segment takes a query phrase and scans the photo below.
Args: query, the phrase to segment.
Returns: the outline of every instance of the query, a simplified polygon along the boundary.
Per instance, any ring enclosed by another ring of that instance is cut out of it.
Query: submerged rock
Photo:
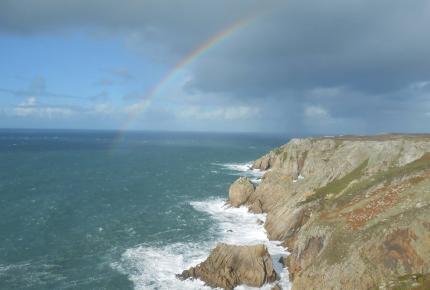
[[[205,261],[196,266],[184,271],[176,276],[182,280],[190,278],[197,278],[202,280],[208,285],[212,287],[219,287],[225,289],[232,289],[237,286],[243,284],[253,287],[260,287],[266,283],[274,282],[278,277],[273,267],[272,260],[265,245],[242,246],[228,245],[220,242]]]
[[[228,203],[233,206],[237,207],[244,204],[254,192],[255,189],[253,184],[248,177],[241,177],[235,181],[230,187],[229,192],[229,199]]]

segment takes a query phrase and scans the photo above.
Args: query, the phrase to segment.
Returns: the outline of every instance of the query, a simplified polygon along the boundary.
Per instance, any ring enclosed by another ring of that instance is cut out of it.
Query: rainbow
[[[114,147],[124,136],[124,134],[134,120],[135,121],[139,114],[147,108],[155,97],[159,95],[168,82],[172,79],[184,68],[195,62],[203,56],[205,52],[207,52],[212,48],[217,45],[240,29],[254,20],[257,16],[251,16],[240,20],[234,23],[225,29],[213,36],[189,54],[175,65],[156,85],[152,87],[142,99],[142,101],[131,106],[128,111],[129,116],[122,126],[114,140],[113,145]]]

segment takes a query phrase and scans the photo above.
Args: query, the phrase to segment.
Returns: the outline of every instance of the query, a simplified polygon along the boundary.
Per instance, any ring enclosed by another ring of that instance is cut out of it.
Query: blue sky
[[[188,0],[182,2],[147,0],[142,1],[90,0],[86,1],[38,0],[13,1],[4,0],[0,4],[0,128],[142,129],[147,130],[216,131],[250,131],[298,134],[366,134],[388,132],[428,132],[430,121],[430,40],[427,36],[430,25],[430,2],[422,0],[407,3],[399,0],[363,1],[268,0],[208,1]],[[152,98],[150,92],[178,62],[214,36],[237,22],[251,16],[253,20],[212,47],[189,65],[184,67]]]
[[[120,108],[131,104],[133,100],[143,96],[163,75],[169,68],[146,59],[144,55],[134,53],[125,47],[123,40],[118,37],[110,36],[96,36],[79,30],[62,34],[24,35],[3,35],[0,39],[0,62],[4,65],[0,66],[0,92],[2,109],[10,111],[29,100],[33,100],[41,110],[27,116],[18,116],[11,114],[8,119],[5,127],[43,127],[96,128],[117,128],[123,120],[114,117],[90,116],[76,118],[72,115],[94,110],[96,106]],[[42,112],[45,107],[58,108],[57,113]],[[60,108],[64,108],[65,112],[63,117]]]

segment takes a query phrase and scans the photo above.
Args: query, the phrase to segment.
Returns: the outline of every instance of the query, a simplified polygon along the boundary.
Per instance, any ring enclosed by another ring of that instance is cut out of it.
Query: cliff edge
[[[275,149],[254,162],[253,168],[269,170],[253,191],[247,186],[246,198],[241,199],[252,211],[268,213],[265,225],[270,239],[281,240],[291,253],[283,262],[288,268],[294,289],[430,289],[429,275],[430,271],[430,135],[382,135],[373,137],[351,136],[293,139],[287,144]]]

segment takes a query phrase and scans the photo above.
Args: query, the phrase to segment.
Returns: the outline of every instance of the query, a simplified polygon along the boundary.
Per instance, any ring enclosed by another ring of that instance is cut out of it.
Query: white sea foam
[[[161,247],[146,245],[142,245],[129,249],[123,254],[120,262],[111,264],[113,267],[123,273],[128,275],[137,290],[144,289],[174,290],[178,289],[210,289],[209,287],[205,287],[203,282],[199,280],[190,280],[182,281],[176,278],[176,274],[181,273],[183,270],[202,262],[209,253],[210,249],[206,244],[189,243],[187,244],[181,243],[176,243]]]
[[[224,206],[224,201],[220,199],[215,199],[201,202],[192,202],[191,205],[197,210],[210,214],[213,219],[217,221],[218,231],[220,234],[219,241],[224,242],[229,244],[246,245],[265,244],[271,254],[275,269],[281,277],[280,283],[283,289],[289,289],[290,285],[288,279],[288,273],[279,262],[280,257],[288,255],[288,252],[282,247],[278,241],[269,241],[264,226],[258,223],[259,219],[264,222],[266,218],[265,214],[251,214],[246,207],[233,208]],[[271,289],[271,285],[266,285],[260,289]],[[241,286],[235,289],[251,289],[253,288]]]
[[[249,162],[245,163],[213,163],[213,165],[219,166],[225,169],[230,171],[232,175],[246,176],[250,178],[252,182],[256,183],[260,183],[261,181],[262,176],[264,175],[266,171],[264,171],[257,169],[252,169],[252,162]]]
[[[235,208],[225,207],[223,199],[212,199],[204,201],[194,201],[190,203],[194,209],[207,214],[216,221],[211,231],[215,238],[210,242],[202,243],[198,242],[185,244],[178,243],[159,247],[147,245],[141,245],[128,250],[123,254],[120,262],[113,264],[113,267],[124,273],[128,274],[136,289],[208,289],[201,280],[191,280],[181,281],[176,279],[175,275],[190,267],[199,263],[206,259],[210,252],[218,242],[224,242],[230,244],[246,245],[265,244],[272,256],[275,268],[281,277],[280,283],[284,289],[289,289],[288,274],[278,261],[280,257],[288,254],[285,249],[280,246],[278,242],[268,240],[264,227],[256,222],[266,218],[264,214],[251,214],[245,207]],[[255,289],[247,286],[239,286],[235,289],[244,290]],[[260,289],[271,289],[272,285],[265,285]]]
[[[234,171],[246,172],[251,170],[252,166],[252,163],[250,162],[246,163],[214,163],[214,165],[217,165],[228,169]]]
[[[215,246],[220,242],[239,245],[246,245],[265,244],[272,258],[275,269],[280,277],[279,283],[283,289],[290,289],[290,284],[288,280],[288,273],[279,261],[280,257],[288,255],[287,251],[276,241],[269,241],[263,225],[259,224],[259,220],[264,222],[266,218],[265,214],[251,214],[246,207],[234,208],[225,206],[225,201],[221,199],[211,199],[203,201],[193,201],[189,203],[196,210],[207,214],[216,222],[210,230],[214,238],[211,242],[177,243],[159,247],[145,244],[129,249],[122,256],[121,261],[111,264],[114,268],[127,275],[134,284],[136,290],[151,289],[163,290],[194,289],[213,289],[205,286],[201,280],[192,280],[180,281],[175,275],[205,260]],[[257,169],[252,169],[252,163],[229,163],[225,164],[216,163],[212,164],[233,172],[232,174],[250,177],[253,182],[259,183],[265,172]],[[272,288],[274,284],[267,284],[260,288],[255,288],[241,285],[234,289],[238,290],[246,290],[259,289],[268,290]]]

